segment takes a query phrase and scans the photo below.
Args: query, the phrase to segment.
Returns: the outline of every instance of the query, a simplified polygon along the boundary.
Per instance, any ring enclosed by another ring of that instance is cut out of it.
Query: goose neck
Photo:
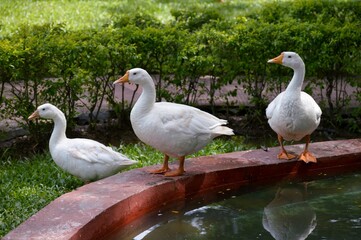
[[[151,110],[155,102],[156,96],[155,86],[153,81],[151,78],[151,81],[148,81],[144,84],[142,84],[142,91],[141,95],[138,100],[135,104],[133,110],[134,111],[139,113],[140,114],[145,113]]]
[[[49,143],[50,147],[54,146],[57,143],[64,139],[66,139],[66,121],[65,117],[63,113],[59,113],[53,120],[54,122],[54,126],[53,131],[51,135]]]
[[[286,90],[288,92],[294,93],[296,92],[300,93],[301,92],[305,74],[305,67],[302,61],[298,67],[294,68],[293,67],[294,73],[294,74]]]

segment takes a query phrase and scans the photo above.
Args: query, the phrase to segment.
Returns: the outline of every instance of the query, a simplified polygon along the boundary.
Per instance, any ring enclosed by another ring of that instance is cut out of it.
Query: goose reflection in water
[[[300,189],[287,187],[288,188],[279,188],[275,195],[275,198],[264,208],[263,219],[263,227],[277,240],[297,240],[306,239],[310,233],[314,230],[317,224],[316,221],[316,215],[314,211],[305,199],[305,194]]]
[[[238,211],[224,206],[214,205],[207,206],[204,206],[187,212],[182,216],[178,217],[156,225],[136,236],[133,240],[167,240],[204,239],[221,239],[222,237],[226,239],[230,236],[237,236],[239,233],[239,222],[237,222],[238,215]]]

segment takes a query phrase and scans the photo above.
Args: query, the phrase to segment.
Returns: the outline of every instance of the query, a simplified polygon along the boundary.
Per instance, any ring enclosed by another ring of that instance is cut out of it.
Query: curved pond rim
[[[309,149],[318,159],[317,163],[306,163],[296,160],[285,161],[277,159],[279,147],[270,148],[266,151],[260,149],[186,159],[186,172],[183,176],[172,178],[148,173],[154,166],[136,169],[121,173],[83,186],[56,199],[6,235],[3,239],[101,239],[108,238],[114,232],[124,229],[124,236],[128,236],[131,230],[150,221],[149,219],[160,211],[175,211],[189,205],[200,202],[205,203],[216,200],[221,192],[225,194],[241,190],[250,191],[254,188],[275,183],[286,180],[311,180],[361,170],[361,139],[342,140],[310,143]],[[304,144],[285,146],[289,152],[298,155],[303,151]]]

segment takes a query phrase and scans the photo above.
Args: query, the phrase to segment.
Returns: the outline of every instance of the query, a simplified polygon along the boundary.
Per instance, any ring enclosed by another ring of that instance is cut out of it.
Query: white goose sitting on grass
[[[233,130],[223,125],[227,124],[227,121],[218,118],[208,113],[187,105],[165,102],[155,102],[156,96],[155,86],[152,78],[145,69],[135,68],[126,72],[126,74],[113,83],[123,83],[128,82],[138,84],[143,87],[143,92],[131,111],[130,118],[133,130],[138,138],[145,143],[160,151],[164,154],[164,162],[161,168],[150,172],[165,174],[165,176],[178,176],[184,174],[184,164],[185,156],[196,152],[204,147],[214,138],[221,135],[234,135]],[[179,159],[179,166],[177,170],[171,171],[168,165],[169,157],[174,157]]]
[[[112,175],[118,172],[125,167],[135,164],[138,161],[131,160],[122,154],[105,145],[91,139],[79,138],[70,139],[66,137],[66,119],[62,111],[61,111],[54,105],[47,103],[38,107],[36,111],[29,116],[29,120],[40,118],[50,119],[54,121],[54,128],[50,138],[49,145],[50,153],[53,159],[58,166],[67,172],[87,182],[104,178]]]
[[[320,122],[322,112],[320,108],[313,98],[308,94],[302,91],[301,92],[305,74],[305,66],[303,61],[297,53],[293,52],[283,52],[279,56],[268,61],[268,63],[277,63],[291,68],[295,71],[293,77],[285,91],[281,92],[268,106],[266,110],[266,115],[270,126],[278,135],[278,140],[281,147],[281,152],[278,156],[279,159],[292,159],[297,156],[287,153],[283,145],[283,139],[289,141],[294,140],[298,141],[305,137],[306,143],[304,151],[300,154],[299,159],[305,162],[317,162],[317,161],[313,154],[308,151],[308,147],[310,140],[310,136],[318,126]]]

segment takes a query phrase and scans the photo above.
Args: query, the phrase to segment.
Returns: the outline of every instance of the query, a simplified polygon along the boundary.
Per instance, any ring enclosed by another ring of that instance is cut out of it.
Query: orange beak
[[[40,117],[38,110],[34,111],[28,118],[28,120],[32,120]]]
[[[272,59],[268,60],[268,63],[273,63],[282,64],[283,59],[284,55],[284,53],[281,53],[280,55]]]
[[[113,82],[113,84],[122,83],[128,82],[129,80],[129,71],[127,71],[124,76],[123,76],[117,80]]]

